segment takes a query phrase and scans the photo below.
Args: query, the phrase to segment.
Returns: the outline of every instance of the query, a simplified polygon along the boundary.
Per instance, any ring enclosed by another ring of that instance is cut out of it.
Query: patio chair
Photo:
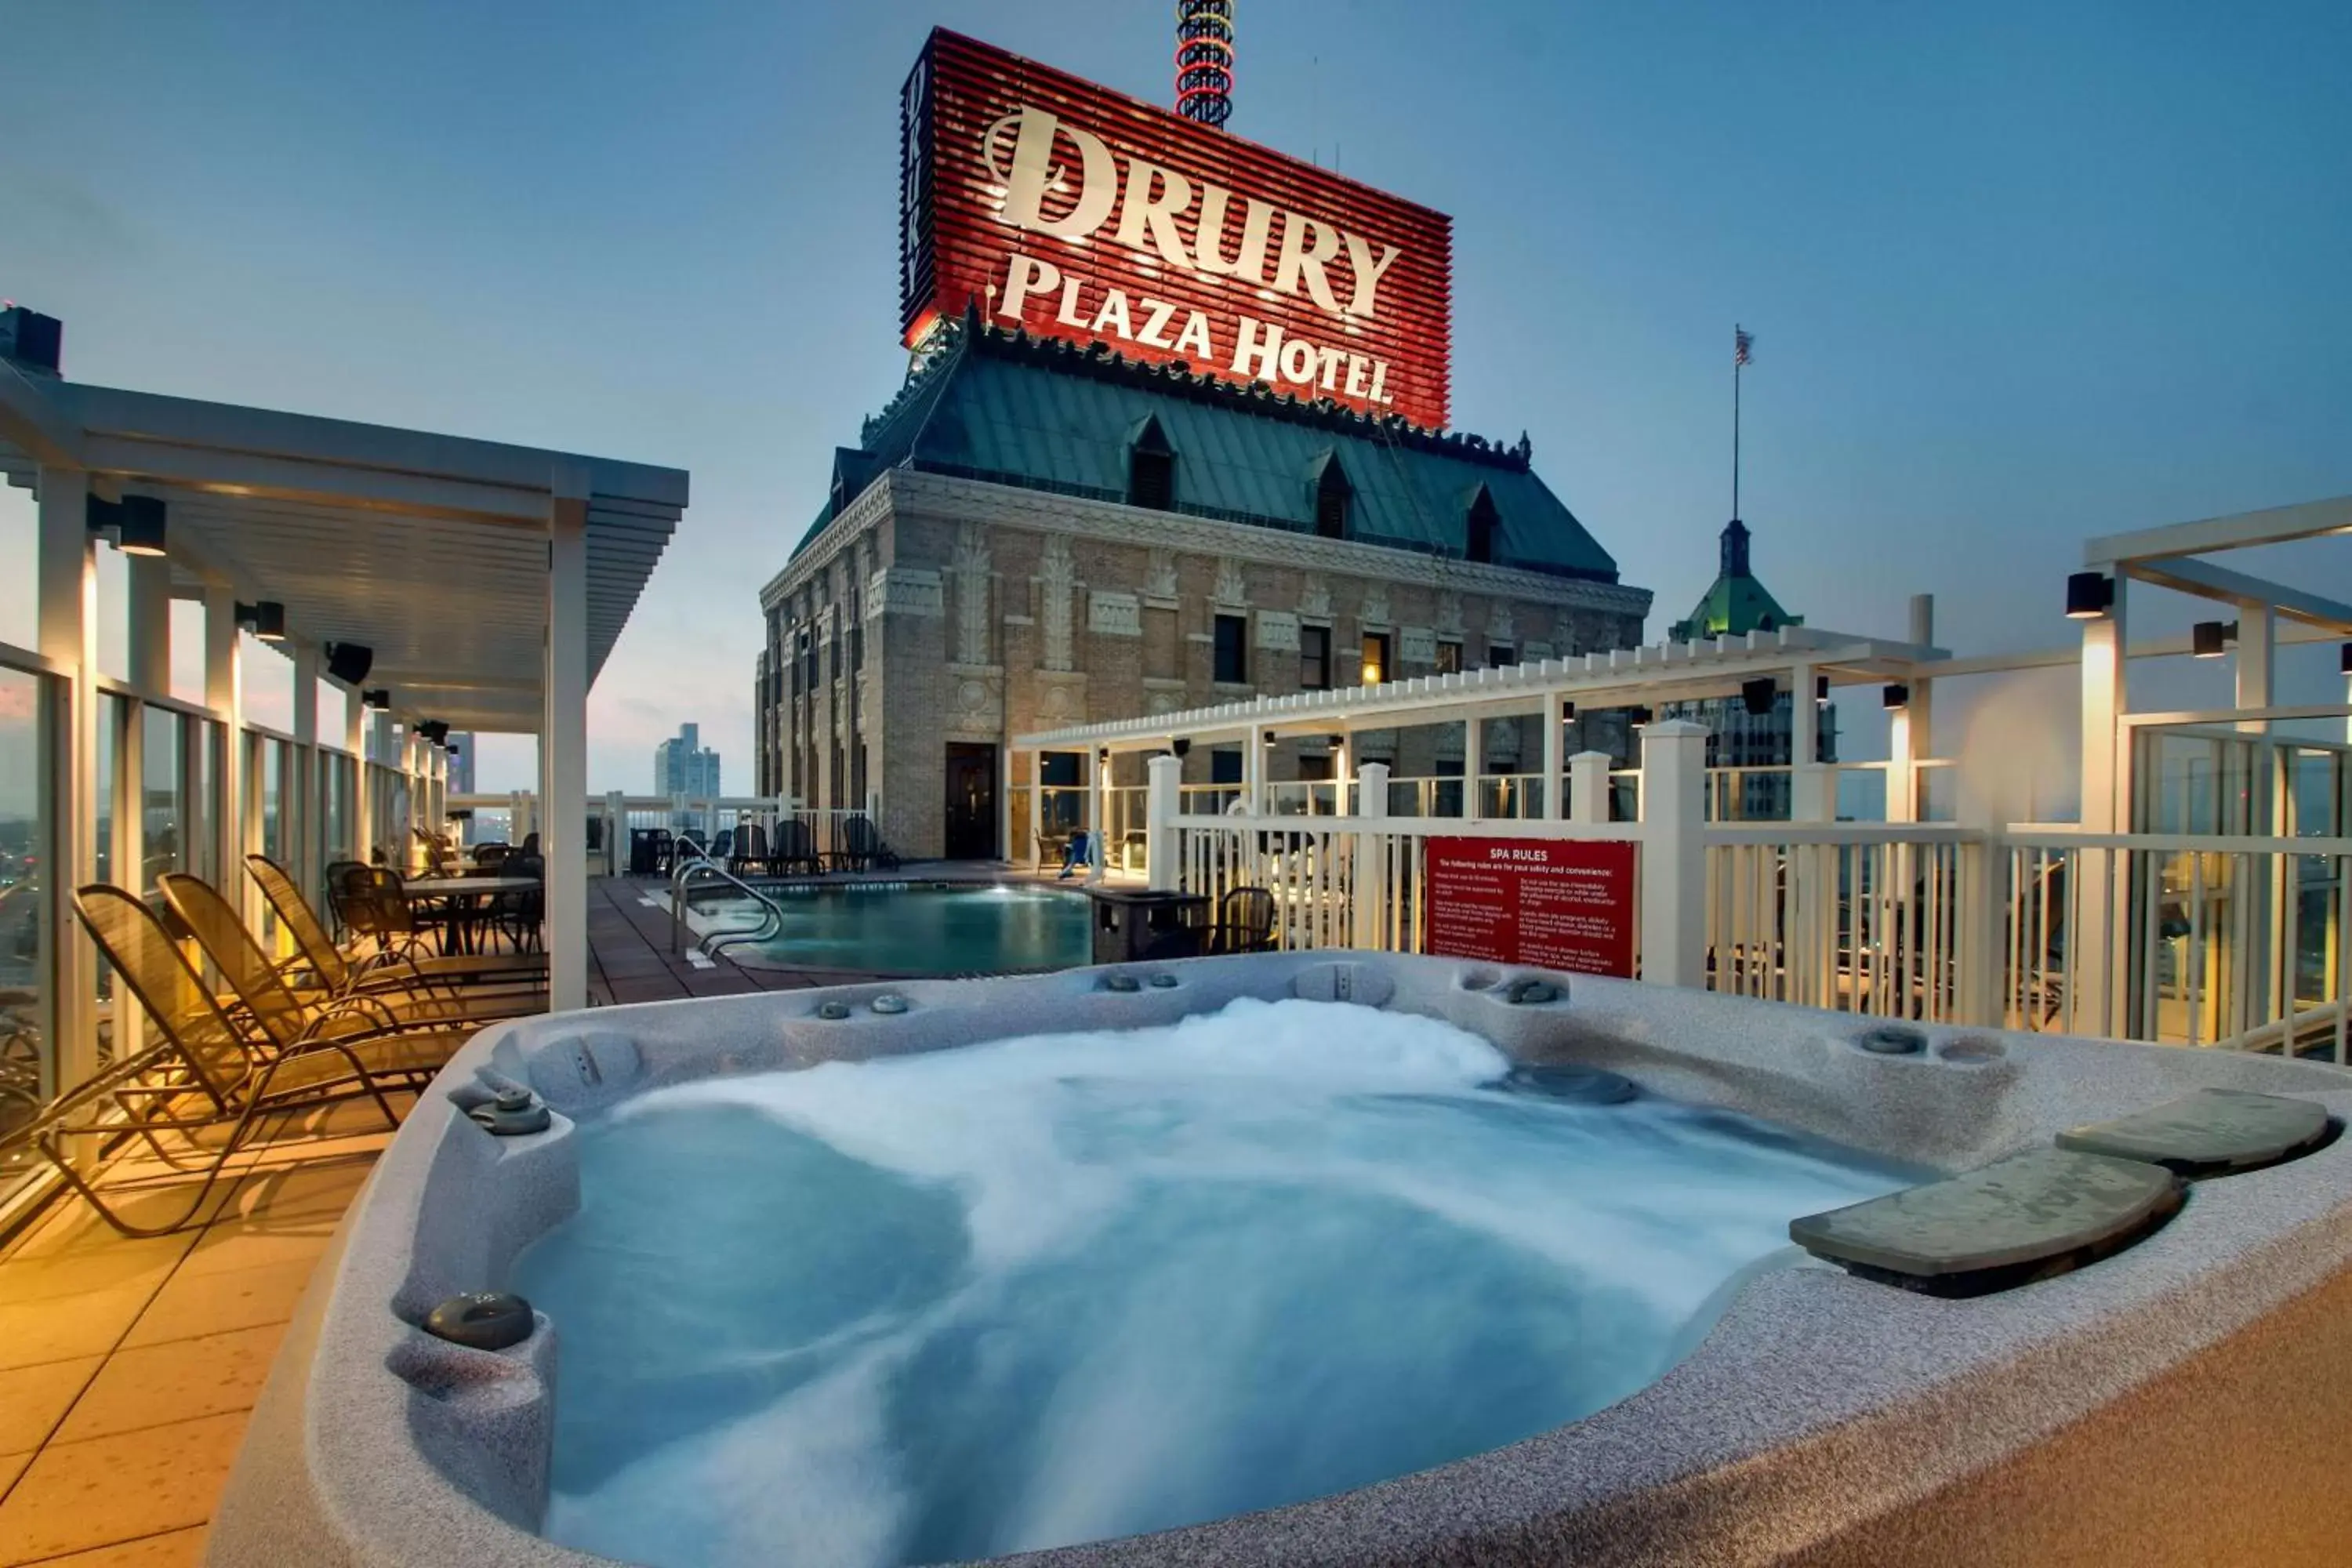
[[[1225,955],[1274,951],[1276,945],[1274,933],[1276,901],[1271,889],[1256,887],[1229,889],[1219,901],[1216,921],[1204,931],[1202,951],[1205,955]]]
[[[779,819],[769,859],[769,868],[773,874],[790,877],[797,867],[812,876],[822,875],[824,868],[823,860],[816,849],[813,826],[803,819],[793,817]]]
[[[235,1021],[212,994],[154,911],[126,889],[91,883],[75,893],[76,911],[122,988],[144,1011],[157,1042],[54,1099],[13,1140],[37,1149],[114,1230],[130,1237],[155,1237],[183,1228],[199,1216],[226,1163],[259,1117],[361,1098],[372,1099],[393,1128],[399,1120],[384,1092],[388,1080],[415,1078],[433,1037],[406,1034],[366,1039],[309,1037],[289,1048],[264,1049],[252,1029]],[[202,1174],[184,1205],[162,1225],[130,1217],[121,1205],[144,1187],[103,1188],[74,1145],[90,1137],[107,1143],[139,1138],[176,1175]],[[201,1138],[205,1133],[223,1134],[209,1147]]]
[[[501,842],[487,842],[475,847],[473,853],[474,864],[478,868],[496,868],[516,852],[510,845]]]
[[[419,921],[398,874],[389,868],[342,863],[340,874],[331,881],[330,895],[339,917],[357,938],[374,945],[368,965],[406,963],[429,978],[460,978],[487,981],[545,973],[544,954],[519,953],[449,954],[432,952],[432,926]]]
[[[862,815],[852,815],[844,818],[841,826],[843,847],[835,857],[835,868],[855,870],[898,868],[901,863],[898,854],[883,840],[871,819]]]
[[[290,876],[266,855],[253,854],[247,857],[247,870],[296,943],[298,962],[306,968],[315,988],[329,1000],[362,993],[382,998],[399,1014],[435,1014],[453,1021],[488,1021],[543,1012],[548,1008],[543,963],[493,970],[478,964],[428,972],[413,959],[402,958],[390,964],[362,965],[352,963],[333,942]]]
[[[499,893],[485,912],[485,931],[504,935],[515,955],[530,955],[544,946],[541,938],[545,919],[544,861],[536,852],[523,851],[509,857],[501,869],[506,877],[533,879],[538,885],[525,890]]]
[[[314,990],[305,997],[257,942],[236,912],[210,885],[186,873],[169,873],[158,881],[168,912],[192,935],[230,991],[236,1007],[256,1027],[255,1043],[266,1052],[296,1051],[318,1040],[331,1039],[346,1044],[394,1034],[430,1032],[434,1043],[402,1055],[396,1072],[430,1074],[479,1026],[466,1020],[402,1012],[385,996],[363,993],[331,997]]]

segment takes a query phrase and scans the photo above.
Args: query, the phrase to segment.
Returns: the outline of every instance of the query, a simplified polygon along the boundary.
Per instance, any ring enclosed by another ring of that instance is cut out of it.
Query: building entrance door
[[[950,858],[994,858],[999,856],[997,796],[997,747],[988,744],[949,742],[946,748],[945,784],[945,855]]]

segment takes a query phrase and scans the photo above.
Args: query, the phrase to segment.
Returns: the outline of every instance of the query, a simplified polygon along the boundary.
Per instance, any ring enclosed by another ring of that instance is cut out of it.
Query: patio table
[[[485,901],[502,894],[535,891],[544,887],[540,879],[521,876],[476,876],[427,877],[410,879],[402,885],[404,897],[413,904],[439,902],[444,910],[443,945],[444,953],[459,954],[472,952],[471,932],[485,910]]]

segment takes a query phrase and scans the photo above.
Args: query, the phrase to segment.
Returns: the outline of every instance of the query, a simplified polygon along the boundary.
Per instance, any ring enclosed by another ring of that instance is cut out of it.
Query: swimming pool
[[[780,935],[768,942],[729,948],[728,955],[740,963],[766,967],[800,967],[902,976],[971,975],[1059,969],[1088,962],[1091,940],[1087,903],[1083,895],[1062,889],[994,884],[971,887],[920,886],[899,889],[772,889],[784,919]],[[712,913],[730,923],[739,923],[748,906],[740,902],[712,906]]]

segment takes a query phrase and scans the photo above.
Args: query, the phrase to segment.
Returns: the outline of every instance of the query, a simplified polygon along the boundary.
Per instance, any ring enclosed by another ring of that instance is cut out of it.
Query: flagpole
[[[1739,519],[1740,397],[1740,373],[1742,368],[1741,358],[1736,348],[1735,356],[1735,405],[1733,466],[1733,502],[1731,513],[1734,521]],[[1736,322],[1735,328],[1736,344],[1740,329]]]

